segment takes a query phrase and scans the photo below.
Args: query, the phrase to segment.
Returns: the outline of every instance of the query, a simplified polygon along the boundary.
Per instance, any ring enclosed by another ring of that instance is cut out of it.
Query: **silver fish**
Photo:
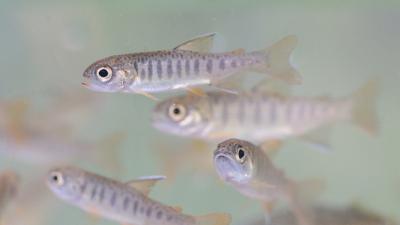
[[[96,91],[107,92],[125,92],[143,94],[151,97],[150,93],[161,92],[179,89],[189,89],[201,85],[212,85],[217,86],[224,82],[223,79],[246,70],[250,70],[257,71],[288,82],[295,83],[299,83],[301,80],[299,73],[289,64],[289,58],[292,51],[296,47],[297,39],[295,36],[289,36],[283,39],[272,46],[263,50],[246,53],[242,48],[231,52],[219,53],[210,53],[209,51],[212,45],[214,34],[210,34],[187,41],[171,50],[167,50],[127,54],[111,56],[100,60],[89,66],[83,73],[84,80],[82,84],[88,88]]]
[[[254,91],[243,92],[236,95],[220,92],[209,92],[204,97],[193,95],[184,95],[170,98],[159,103],[154,109],[152,115],[152,123],[154,127],[166,133],[182,136],[202,139],[208,141],[221,141],[233,137],[248,140],[255,143],[260,144],[267,140],[276,139],[283,139],[298,136],[306,137],[311,141],[325,143],[324,137],[311,137],[311,134],[319,129],[340,121],[350,121],[373,134],[377,128],[375,112],[376,83],[371,81],[352,95],[352,96],[340,99],[335,99],[319,97],[288,97],[266,91]]]
[[[49,187],[53,192],[57,196],[65,201],[91,213],[122,223],[127,224],[143,225],[148,224],[173,225],[183,225],[202,224],[225,225],[230,223],[230,216],[227,214],[211,214],[203,216],[192,216],[184,214],[178,209],[168,206],[147,197],[150,187],[160,180],[166,178],[161,176],[145,177],[125,183],[101,176],[73,167],[53,168],[49,173],[47,182]]]
[[[233,187],[242,194],[250,198],[258,200],[265,204],[266,208],[270,209],[270,204],[282,199],[287,202],[301,224],[310,224],[309,217],[297,195],[299,187],[295,182],[287,178],[282,170],[276,168],[262,149],[254,145],[249,142],[237,139],[229,139],[219,144],[217,148],[214,152],[214,164],[219,177],[225,182]]]

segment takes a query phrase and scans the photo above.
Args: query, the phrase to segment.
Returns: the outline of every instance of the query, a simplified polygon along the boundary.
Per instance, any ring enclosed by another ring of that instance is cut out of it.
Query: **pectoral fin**
[[[212,34],[208,34],[201,36],[195,38],[187,41],[179,45],[172,50],[175,50],[191,51],[198,52],[209,52],[211,49],[213,45],[213,41],[215,34],[216,33],[210,33]]]
[[[331,134],[329,127],[325,127],[308,133],[307,134],[302,136],[301,138],[309,145],[315,149],[323,153],[331,152],[332,148],[329,142],[330,132]]]
[[[163,180],[167,177],[163,176],[148,176],[144,177],[141,177],[137,179],[127,182],[126,184],[139,191],[146,195],[148,195],[151,189],[155,184],[158,181]]]

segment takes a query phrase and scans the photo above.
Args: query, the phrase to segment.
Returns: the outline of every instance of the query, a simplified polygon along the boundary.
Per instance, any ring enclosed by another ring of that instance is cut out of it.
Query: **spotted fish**
[[[235,50],[231,52],[217,53],[210,53],[209,51],[212,45],[214,34],[206,35],[187,41],[171,50],[167,50],[127,54],[111,56],[100,60],[89,66],[83,73],[84,80],[82,84],[88,88],[96,91],[107,92],[125,92],[142,94],[151,97],[150,93],[163,92],[178,89],[194,90],[192,88],[201,85],[212,85],[221,87],[226,80],[223,79],[247,70],[257,71],[291,83],[299,83],[301,78],[297,71],[290,65],[289,60],[292,50],[296,47],[297,39],[295,36],[288,36],[270,47],[262,50],[247,53],[242,49]]]
[[[247,141],[236,139],[229,139],[219,144],[214,152],[214,164],[219,177],[225,182],[233,187],[239,192],[247,197],[261,201],[266,207],[268,213],[270,213],[270,209],[271,204],[279,200],[284,200],[289,204],[300,224],[304,225],[311,224],[305,208],[297,195],[298,189],[300,189],[296,183],[286,177],[283,171],[275,167],[272,162],[262,149]]]
[[[376,93],[376,81],[370,81],[351,96],[339,99],[333,99],[325,97],[289,97],[266,91],[256,90],[241,93],[235,95],[219,92],[208,92],[205,97],[190,95],[184,95],[171,98],[161,102],[154,108],[152,116],[152,123],[155,128],[170,134],[202,139],[208,141],[221,141],[228,138],[234,137],[260,144],[267,140],[276,139],[283,139],[296,136],[301,136],[310,141],[316,143],[326,144],[325,137],[316,135],[321,128],[339,121],[350,121],[372,133],[377,129],[374,104]]]
[[[143,225],[148,224],[173,225],[190,225],[194,224],[215,225],[226,225],[230,223],[230,216],[227,214],[211,214],[203,216],[191,216],[182,213],[180,209],[168,206],[149,198],[148,196],[149,188],[158,181],[166,178],[161,176],[145,177],[125,183],[101,176],[73,167],[53,168],[49,173],[47,182],[49,187],[57,196],[65,201],[91,213],[125,224]]]

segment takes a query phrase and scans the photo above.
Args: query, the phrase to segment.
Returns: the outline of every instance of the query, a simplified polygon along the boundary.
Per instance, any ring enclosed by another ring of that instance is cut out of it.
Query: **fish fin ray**
[[[267,73],[271,75],[275,79],[281,80],[291,84],[299,84],[302,82],[302,78],[298,71],[291,65],[290,61],[290,57],[292,52],[297,44],[297,37],[293,35],[289,35],[276,43],[270,47],[258,52],[262,53],[265,57],[265,66],[256,69],[257,71]]]
[[[198,52],[209,52],[211,49],[213,45],[214,38],[216,33],[209,33],[211,34],[206,34],[189,40],[175,47],[173,50],[191,51]]]
[[[170,207],[176,211],[176,212],[180,213],[184,212],[183,211],[182,207],[178,206],[172,206]]]
[[[213,214],[209,214],[201,216],[195,216],[196,225],[226,225],[230,224],[231,220],[231,215],[227,213],[211,213]]]
[[[302,135],[301,138],[303,140],[309,145],[313,148],[317,150],[322,153],[325,153],[332,152],[332,147],[329,140],[331,135],[331,127],[325,126],[327,127],[320,128],[316,130],[309,132],[307,132],[307,134]]]
[[[133,180],[126,182],[126,184],[135,189],[146,195],[148,195],[151,190],[151,189],[158,181],[163,180],[167,177],[164,176],[159,175],[155,176],[150,176],[140,177],[134,180]]]
[[[283,142],[282,140],[276,139],[270,139],[265,141],[260,144],[260,148],[269,156],[273,156],[274,155],[282,148]]]
[[[147,92],[139,91],[135,91],[135,93],[142,95],[154,101],[160,101],[160,99],[153,95]]]
[[[353,102],[353,106],[351,112],[352,113],[351,118],[353,123],[360,127],[368,133],[372,135],[377,134],[378,130],[378,121],[376,113],[376,101],[378,89],[378,80],[371,80],[368,82],[351,96]]]
[[[188,94],[200,97],[205,97],[206,95],[206,94],[203,90],[199,88],[189,87],[185,87],[185,89],[189,92]]]

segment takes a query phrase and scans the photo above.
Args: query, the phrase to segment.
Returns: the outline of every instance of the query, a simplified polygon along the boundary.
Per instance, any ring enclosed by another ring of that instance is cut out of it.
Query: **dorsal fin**
[[[175,47],[173,50],[196,51],[194,52],[209,52],[211,49],[213,45],[213,41],[214,39],[215,33],[210,33],[212,34],[208,34],[197,37],[187,41]]]
[[[155,184],[158,181],[162,180],[166,178],[165,176],[144,176],[146,177],[141,177],[134,180],[133,180],[126,182],[126,184],[141,192],[145,195],[148,195],[151,189]]]

